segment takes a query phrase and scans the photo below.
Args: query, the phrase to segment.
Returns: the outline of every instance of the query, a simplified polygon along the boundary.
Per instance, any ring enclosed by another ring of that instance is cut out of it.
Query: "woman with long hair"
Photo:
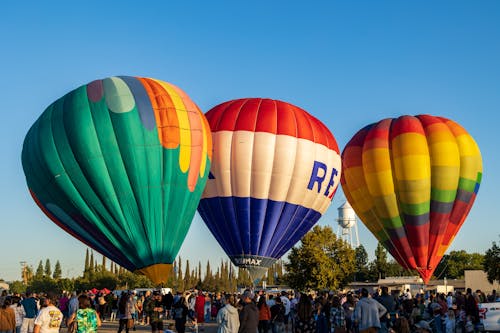
[[[266,297],[265,295],[261,295],[258,301],[257,308],[258,306],[259,312],[259,322],[258,327],[259,333],[268,333],[269,327],[269,323],[271,316],[270,309],[266,302]]]
[[[79,307],[77,311],[68,318],[68,327],[71,327],[72,325],[76,325],[76,333],[95,333],[101,325],[101,321],[98,313],[91,306],[91,299],[85,294],[83,294],[78,297]]]
[[[129,328],[133,327],[133,322],[131,323],[129,322],[133,321],[132,315],[132,311],[133,305],[131,301],[131,296],[128,292],[123,292],[118,303],[118,312],[119,324],[118,333],[121,333],[125,328],[126,333],[129,333]]]
[[[316,325],[314,315],[314,311],[310,297],[307,295],[302,293],[300,297],[296,308],[297,310],[295,316],[295,333],[314,333],[316,330]]]
[[[0,309],[0,333],[11,333],[15,332],[16,328],[16,322],[14,310],[10,307],[11,303],[11,301],[7,298],[6,298],[3,303],[3,304]]]
[[[173,303],[173,311],[172,309],[174,319],[175,321],[175,326],[177,333],[185,333],[185,330],[188,312],[188,308],[187,297],[189,297],[189,293],[184,293],[174,305]]]
[[[26,314],[24,308],[20,303],[21,299],[19,296],[15,296],[11,298],[12,304],[9,306],[14,310],[16,322],[16,333],[20,333],[23,320]]]

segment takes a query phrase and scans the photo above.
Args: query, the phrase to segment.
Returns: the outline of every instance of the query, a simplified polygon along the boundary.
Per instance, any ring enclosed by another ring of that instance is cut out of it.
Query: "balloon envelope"
[[[97,80],[73,90],[48,107],[30,129],[25,139],[22,154],[22,163],[31,195],[45,214],[64,230],[128,270],[142,272],[158,283],[166,281],[171,266],[189,228],[208,175],[212,148],[210,130],[203,114],[182,90],[171,84],[154,79],[134,77],[111,77],[101,80]]]
[[[290,249],[316,222],[329,206],[340,180],[341,162],[337,144],[331,132],[318,120],[300,108],[281,101],[257,98],[248,98],[226,102],[215,107],[205,114],[213,132],[214,156],[210,175],[198,209],[207,226],[235,265],[248,269],[254,279],[261,277],[265,270]]]
[[[417,270],[427,284],[439,262],[463,223],[471,208],[476,197],[482,177],[482,162],[479,148],[471,136],[458,124],[448,119],[426,115],[417,116],[404,116],[394,119],[385,119],[361,129],[349,142],[342,153],[343,172],[341,181],[345,195],[360,218],[368,228],[403,267]]]

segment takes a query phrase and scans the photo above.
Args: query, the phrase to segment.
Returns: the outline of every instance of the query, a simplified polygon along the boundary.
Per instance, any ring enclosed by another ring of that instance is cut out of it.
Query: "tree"
[[[487,274],[488,281],[491,283],[496,280],[496,281],[500,281],[500,247],[494,241],[491,248],[487,250],[484,257],[483,266],[484,270]]]
[[[369,278],[368,261],[368,255],[366,250],[363,245],[359,245],[355,250],[355,267],[356,265],[355,280],[358,281],[365,281]]]
[[[52,278],[53,277],[55,279],[60,279],[62,276],[62,271],[61,266],[59,260],[57,260],[55,266],[53,274]]]
[[[43,264],[41,259],[39,263],[39,264],[36,270],[34,278],[36,279],[40,279],[43,278],[44,274],[44,269]]]
[[[374,265],[375,273],[377,274],[378,278],[378,279],[383,278],[385,278],[388,267],[387,257],[387,253],[385,249],[379,241],[375,250],[375,256]]]
[[[303,237],[300,246],[292,248],[291,252],[288,258],[290,262],[285,265],[287,272],[285,279],[290,287],[301,290],[337,289],[342,287],[350,281],[355,270],[355,252],[347,243],[342,240],[337,238],[331,227],[327,226],[324,227],[316,226]]]
[[[44,275],[47,277],[51,277],[52,275],[52,273],[50,261],[51,260],[47,259],[46,260],[44,271]]]
[[[483,270],[483,257],[481,254],[475,253],[470,254],[463,250],[458,251],[452,251],[448,254],[443,256],[435,271],[437,278],[441,278],[446,277],[451,279],[455,279],[462,278],[465,270]]]
[[[191,276],[189,259],[187,260],[186,261],[185,273],[184,278],[184,285],[185,289],[188,289],[192,287],[191,284]]]
[[[90,264],[89,249],[87,248],[86,252],[85,263],[84,270],[84,274],[88,272],[89,270]]]
[[[17,294],[25,293],[26,291],[26,285],[21,281],[13,281],[9,286],[9,292],[14,293],[19,293]]]

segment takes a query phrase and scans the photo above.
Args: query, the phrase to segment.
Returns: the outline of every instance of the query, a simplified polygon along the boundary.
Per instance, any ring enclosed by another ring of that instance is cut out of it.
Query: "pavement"
[[[118,321],[111,322],[106,321],[102,323],[102,324],[98,331],[100,333],[117,333],[118,329]],[[217,333],[217,324],[214,322],[207,323],[199,324],[198,329],[199,327],[198,333]],[[151,332],[151,325],[135,325],[135,332]],[[174,322],[171,320],[164,320],[164,329],[167,329],[169,323],[172,323],[172,329],[175,333],[175,327],[173,326]],[[195,332],[189,324],[186,327],[186,333]],[[65,328],[61,329],[61,333],[66,333]],[[134,333],[134,330],[130,328],[129,333]],[[125,333],[125,331],[122,332]]]

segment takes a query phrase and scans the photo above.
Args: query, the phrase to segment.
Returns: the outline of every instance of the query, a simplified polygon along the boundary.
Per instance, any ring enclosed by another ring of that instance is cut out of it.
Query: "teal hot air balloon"
[[[211,133],[204,115],[183,91],[171,84],[153,79],[134,77],[111,77],[84,85],[70,92],[50,105],[33,125],[26,136],[22,153],[22,163],[31,195],[46,215],[67,232],[128,270],[141,272],[157,283],[165,282],[171,272],[172,264],[189,228],[209,173],[211,156]]]

